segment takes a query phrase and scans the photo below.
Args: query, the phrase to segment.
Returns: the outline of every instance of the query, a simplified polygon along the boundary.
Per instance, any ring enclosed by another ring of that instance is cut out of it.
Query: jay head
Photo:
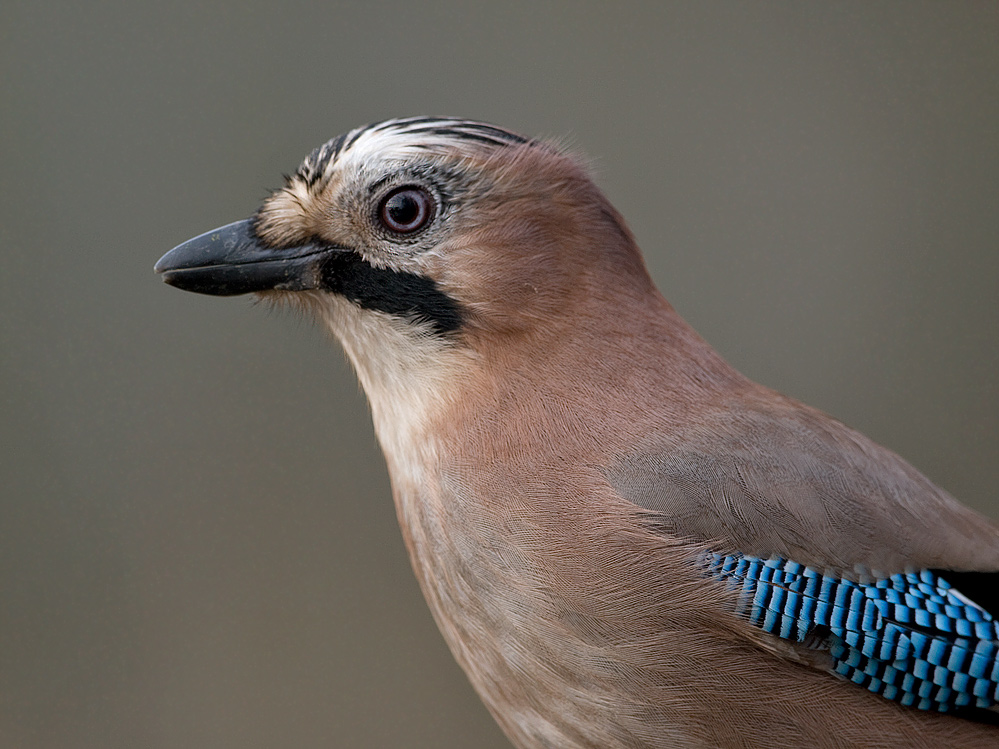
[[[578,162],[557,148],[482,122],[422,117],[387,121],[350,131],[315,150],[252,217],[202,235],[167,253],[155,266],[167,284],[217,296],[248,293],[307,309],[342,343],[365,389],[391,477],[398,514],[417,577],[443,635],[483,700],[512,741],[520,747],[999,746],[994,707],[999,700],[999,529],[963,506],[900,458],[830,417],[749,381],[733,369],[684,322],[654,288],[630,231]]]

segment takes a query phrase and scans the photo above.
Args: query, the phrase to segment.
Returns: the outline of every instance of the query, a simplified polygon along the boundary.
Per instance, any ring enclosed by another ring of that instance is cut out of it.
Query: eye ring
[[[397,187],[384,196],[378,206],[377,217],[383,227],[394,234],[403,235],[411,234],[425,227],[434,217],[436,205],[432,195],[425,188],[415,185]]]

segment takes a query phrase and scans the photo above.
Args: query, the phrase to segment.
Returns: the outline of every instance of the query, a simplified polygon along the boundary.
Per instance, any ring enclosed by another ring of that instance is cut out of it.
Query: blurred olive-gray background
[[[151,270],[159,255],[192,235],[247,216],[312,147],[354,126],[382,118],[427,113],[486,119],[532,135],[560,136],[591,158],[599,183],[631,223],[661,290],[712,344],[749,376],[827,410],[899,452],[958,497],[995,518],[999,513],[999,6],[994,3],[591,3],[329,2],[153,4],[5,1],[0,9],[0,724],[1,747],[501,747],[507,744],[445,650],[410,572],[365,403],[341,354],[312,323],[237,299],[200,297],[163,286]]]

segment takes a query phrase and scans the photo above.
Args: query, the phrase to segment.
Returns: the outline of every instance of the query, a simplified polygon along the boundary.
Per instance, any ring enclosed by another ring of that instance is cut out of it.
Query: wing
[[[999,624],[991,613],[955,589],[942,574],[931,570],[854,581],[822,573],[789,560],[775,559],[765,560],[739,555],[708,554],[704,559],[706,573],[738,589],[738,613],[763,632],[806,649],[828,652],[828,670],[858,685],[907,706],[944,712],[993,707],[999,700]]]
[[[649,519],[660,532],[701,542],[705,547],[704,574],[723,581],[737,592],[738,614],[766,635],[761,643],[773,651],[832,672],[885,697],[920,709],[950,712],[992,707],[999,702],[999,533],[993,523],[956,502],[899,457],[824,414],[768,392],[765,398],[734,401],[706,410],[690,429],[661,440],[652,439],[610,468],[606,475],[619,494],[650,512]]]
[[[648,436],[637,450],[620,458],[607,472],[607,478],[621,496],[651,512],[654,522],[671,535],[702,541],[713,549],[766,558],[773,556],[788,559],[819,569],[853,570],[859,568],[887,574],[925,568],[977,571],[999,571],[999,527],[956,501],[898,456],[828,416],[768,390],[755,397],[741,397],[709,406],[683,430]]]

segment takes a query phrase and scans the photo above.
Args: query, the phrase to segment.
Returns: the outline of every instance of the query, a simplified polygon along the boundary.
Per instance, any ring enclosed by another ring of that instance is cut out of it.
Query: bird
[[[163,281],[182,290],[220,296],[249,294],[312,314],[342,345],[366,394],[414,573],[446,643],[499,726],[517,747],[996,747],[999,739],[999,527],[933,484],[905,460],[834,418],[745,378],[691,328],[657,290],[627,223],[594,183],[585,162],[560,144],[474,120],[420,116],[382,121],[346,132],[312,151],[252,217],[200,235],[166,253],[155,266]]]

